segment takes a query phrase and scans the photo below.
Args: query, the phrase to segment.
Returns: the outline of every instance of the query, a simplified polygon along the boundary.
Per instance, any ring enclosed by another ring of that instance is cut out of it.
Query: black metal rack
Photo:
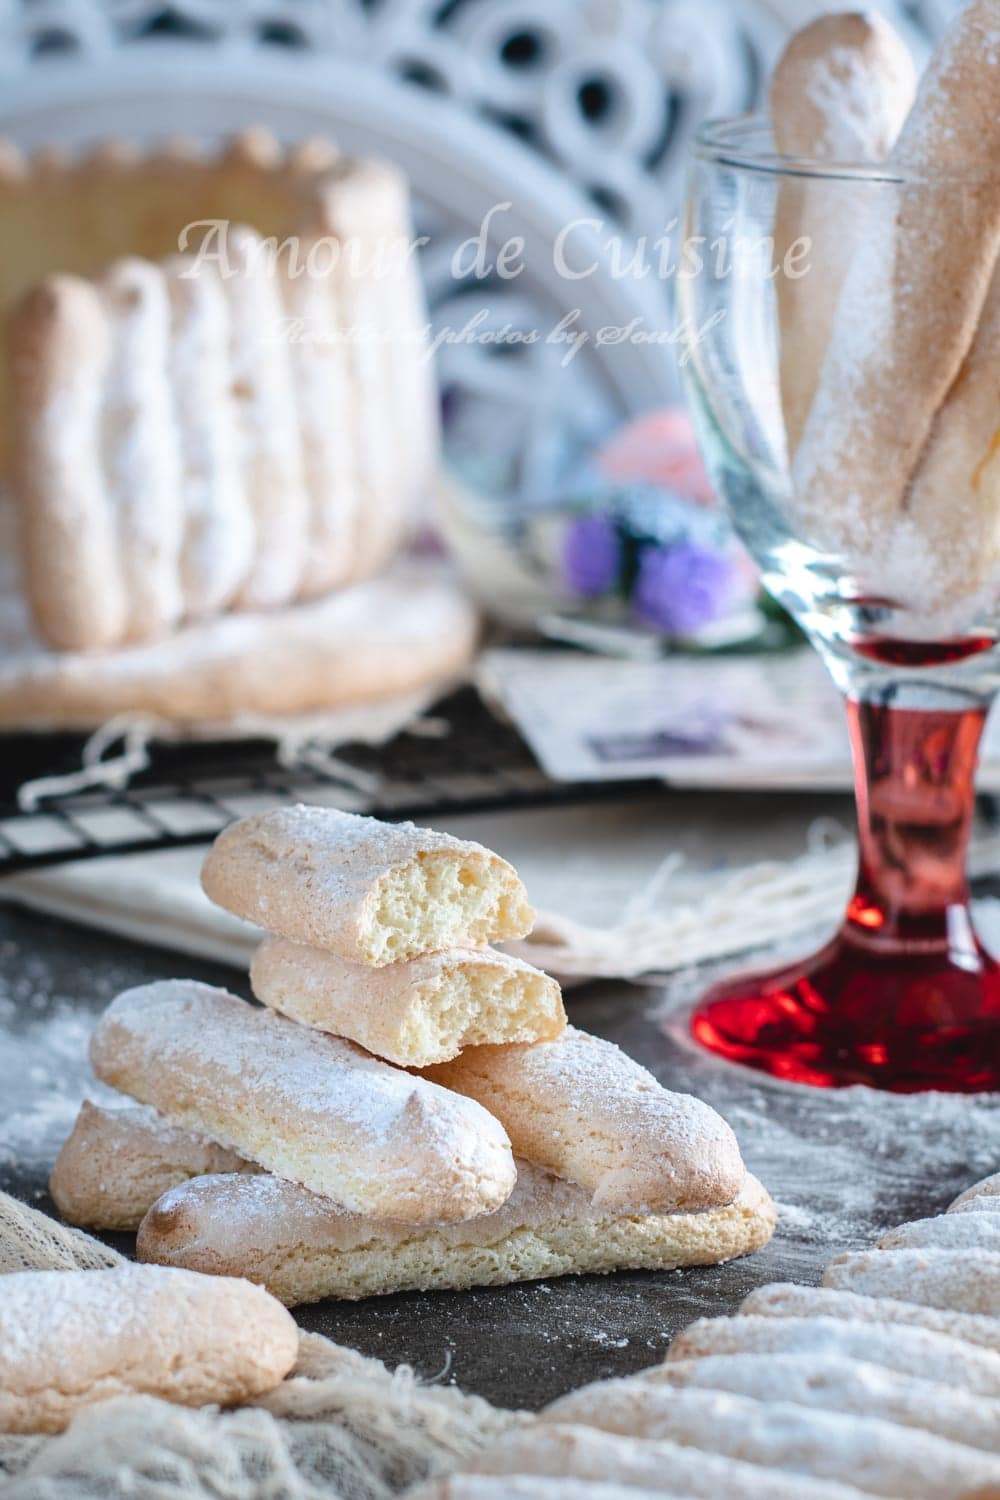
[[[555,783],[541,770],[517,730],[493,716],[472,688],[461,689],[434,707],[429,714],[442,723],[439,735],[405,731],[383,746],[345,745],[336,752],[347,773],[315,767],[284,767],[277,761],[274,745],[266,740],[155,745],[148,768],[133,777],[123,789],[101,788],[42,798],[29,810],[19,804],[18,791],[24,783],[38,777],[71,772],[79,767],[83,739],[74,735],[17,735],[4,738],[0,779],[0,874],[68,860],[206,842],[235,817],[294,801],[321,803],[391,819],[430,818],[436,814],[593,800],[610,794],[605,785]],[[629,796],[649,789],[642,783],[629,786]]]

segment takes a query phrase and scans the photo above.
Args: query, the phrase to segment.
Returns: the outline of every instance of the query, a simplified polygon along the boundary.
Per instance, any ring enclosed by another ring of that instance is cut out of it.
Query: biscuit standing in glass
[[[822,1085],[865,1083],[896,1090],[1000,1088],[1000,970],[972,926],[965,867],[979,738],[1000,677],[1000,482],[993,373],[1000,364],[1000,294],[991,281],[1000,231],[1000,155],[911,169],[897,153],[884,165],[823,165],[776,155],[768,122],[749,118],[706,126],[695,150],[686,224],[692,263],[677,280],[680,309],[689,334],[685,371],[705,459],[744,542],[761,567],[765,584],[804,627],[846,698],[856,771],[860,856],[856,890],[838,934],[818,956],[775,972],[750,974],[719,984],[700,1003],[691,1022],[695,1037],[714,1051],[782,1077]],[[778,289],[788,270],[774,231],[790,195],[797,195],[805,232],[821,260],[811,268],[820,302],[828,302],[830,266],[823,263],[823,226],[863,226],[839,295],[830,341],[811,373],[817,384],[798,443],[785,437]],[[981,0],[959,18],[968,27],[1000,22],[1000,7]],[[1000,49],[979,47],[979,84],[998,68]],[[955,66],[955,38],[933,64]],[[920,95],[901,138],[920,114]]]

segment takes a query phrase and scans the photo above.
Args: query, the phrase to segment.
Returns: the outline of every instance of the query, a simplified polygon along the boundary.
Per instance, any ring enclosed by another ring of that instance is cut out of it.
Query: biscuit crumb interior
[[[557,987],[541,972],[525,970],[512,973],[485,965],[468,967],[464,965],[451,968],[439,984],[427,989],[399,1034],[400,1051],[408,1060],[408,1065],[420,1067],[457,1056],[463,1048],[474,1045],[536,1041],[553,1037],[562,1029],[562,1009]]]
[[[362,940],[365,960],[377,966],[463,944],[472,945],[526,934],[534,918],[519,881],[509,868],[475,856],[458,859],[451,852],[427,852],[382,876],[375,889],[372,913]]]

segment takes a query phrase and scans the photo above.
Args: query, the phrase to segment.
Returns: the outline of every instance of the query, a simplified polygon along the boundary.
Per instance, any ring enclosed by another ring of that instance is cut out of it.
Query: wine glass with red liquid
[[[829,223],[857,214],[859,196],[904,192],[906,185],[875,168],[821,168],[775,156],[765,121],[751,117],[706,125],[696,144],[685,226],[689,254],[678,273],[677,297],[685,335],[685,375],[705,460],[744,543],[761,568],[764,585],[800,622],[845,697],[854,760],[859,846],[857,884],[839,931],[823,950],[803,962],[726,979],[702,998],[691,1021],[698,1042],[726,1057],[785,1079],[827,1087],[862,1083],[896,1091],[1000,1089],[1000,968],[977,937],[970,910],[966,865],[979,743],[990,704],[1000,682],[1000,578],[990,575],[936,597],[932,571],[911,581],[890,543],[882,560],[823,543],[796,504],[781,405],[774,227],[776,202],[787,183],[808,178],[812,204],[821,203]],[[949,214],[948,184],[942,184],[942,214]]]

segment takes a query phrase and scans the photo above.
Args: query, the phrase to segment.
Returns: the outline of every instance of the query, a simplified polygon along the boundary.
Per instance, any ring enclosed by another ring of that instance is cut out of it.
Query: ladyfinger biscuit
[[[351,382],[351,356],[343,332],[350,325],[339,302],[337,273],[321,276],[308,271],[308,255],[304,267],[282,267],[284,301],[293,334],[288,345],[297,397],[303,460],[303,476],[309,500],[307,546],[297,597],[314,598],[359,576],[354,571],[358,558],[357,534],[365,499],[358,477],[358,437],[351,417],[356,395]],[[342,413],[341,421],[332,420],[332,413]]]
[[[853,165],[882,160],[891,152],[913,101],[916,84],[915,66],[906,44],[884,16],[871,10],[821,14],[794,33],[776,63],[768,92],[774,143],[781,154],[813,161]]]
[[[1000,1480],[1000,1460],[982,1451],[873,1417],[860,1417],[707,1390],[662,1388],[643,1377],[597,1383],[560,1399],[542,1413],[543,1422],[580,1424],[644,1439],[672,1441],[722,1456],[860,1488],[864,1493],[914,1500],[942,1500],[942,1496],[959,1497],[966,1489]]]
[[[202,885],[210,899],[241,917],[289,939],[328,950],[345,959],[375,967],[452,947],[526,936],[535,918],[519,879],[509,863],[481,846],[409,824],[392,825],[345,812],[299,805],[240,820],[219,834],[202,865]]]
[[[755,1289],[746,1297],[739,1310],[740,1315],[783,1317],[824,1316],[857,1323],[909,1327],[940,1333],[986,1348],[1000,1355],[1000,1319],[941,1310],[888,1298],[875,1297],[824,1287],[805,1287],[792,1284],[775,1283]]]
[[[793,468],[796,507],[807,537],[861,560],[877,557],[931,432],[932,424],[969,351],[984,304],[1000,246],[1000,114],[995,106],[1000,78],[1000,11],[995,0],[972,0],[958,14],[924,73],[913,107],[889,159],[891,178],[872,200],[860,245],[846,276],[828,348]]]
[[[354,577],[368,577],[380,570],[400,547],[415,498],[412,465],[420,463],[420,455],[410,442],[407,427],[415,412],[407,410],[397,385],[397,353],[385,324],[389,286],[376,272],[387,240],[406,232],[406,185],[396,170],[386,165],[341,156],[324,177],[318,222],[319,238],[310,253],[330,269],[318,282],[318,294],[330,303],[327,317],[340,336],[333,347],[340,351],[348,427],[349,491],[341,486]],[[312,556],[313,567],[305,581],[307,593],[323,588],[322,567],[336,560],[336,541]],[[322,327],[323,313],[312,314]],[[335,245],[335,259],[326,252]]]
[[[563,1481],[521,1475],[498,1477],[463,1474],[457,1474],[431,1481],[410,1492],[409,1500],[567,1500],[567,1490]],[[573,1500],[646,1500],[655,1494],[659,1500],[692,1500],[691,1496],[671,1488],[655,1490],[608,1482],[581,1481],[573,1484]]]
[[[516,1175],[509,1143],[499,1123],[482,1108],[369,1056],[351,1043],[299,1026],[268,1010],[260,1010],[219,989],[185,979],[153,983],[126,991],[111,1004],[92,1035],[89,1056],[100,1079],[156,1109],[173,1124],[198,1132],[270,1170],[326,1196],[354,1213],[418,1222],[469,1218],[495,1209],[511,1195]]]
[[[974,1184],[957,1196],[949,1206],[948,1213],[961,1209],[974,1202],[978,1203],[982,1200],[997,1200],[1000,1204],[1000,1173],[996,1173]]]
[[[823,1316],[774,1318],[743,1315],[733,1318],[698,1319],[673,1339],[667,1360],[692,1360],[707,1356],[751,1353],[755,1354],[822,1353],[870,1362],[911,1377],[922,1378],[932,1369],[938,1381],[993,1399],[1000,1398],[1000,1356],[987,1348],[976,1348],[945,1334],[912,1327],[868,1326]]]
[[[880,1237],[875,1248],[879,1250],[912,1249],[940,1249],[973,1251],[982,1250],[1000,1252],[1000,1216],[987,1213],[965,1213],[959,1212],[910,1222],[893,1229]]]
[[[781,1400],[849,1415],[868,1416],[920,1430],[996,1454],[1000,1451],[1000,1399],[978,1396],[936,1381],[931,1368],[922,1377],[908,1376],[865,1361],[820,1353],[763,1355],[747,1354],[709,1356],[671,1362],[642,1373],[650,1382],[681,1388],[701,1388],[729,1392],[762,1400]]]
[[[916,83],[913,61],[905,44],[885,18],[874,12],[850,12],[819,16],[791,37],[776,65],[768,95],[775,147],[782,155],[822,163],[878,163],[889,154],[912,103]],[[871,197],[867,184],[849,178],[812,180],[805,174],[780,181],[775,213],[775,264],[780,336],[780,381],[789,456],[795,453],[814,394],[818,373],[828,344],[842,282],[862,232]],[[806,274],[787,274],[798,265],[784,258],[798,241],[808,253]]]
[[[203,619],[227,607],[247,577],[254,556],[255,536],[238,439],[238,414],[229,365],[230,328],[228,302],[219,277],[212,265],[196,269],[195,258],[176,256],[163,265],[171,311],[170,372],[186,511],[180,561],[185,618]]]
[[[225,244],[227,263],[221,274],[230,314],[232,388],[237,400],[237,424],[242,472],[254,528],[254,550],[250,569],[238,595],[239,606],[251,610],[283,604],[296,596],[306,559],[309,511],[291,355],[286,334],[279,268],[271,264],[267,244],[255,231],[243,225],[229,226]]]
[[[257,1397],[277,1386],[293,1366],[298,1350],[298,1331],[293,1319],[272,1296],[245,1281],[210,1278],[179,1270],[129,1265],[108,1270],[16,1272],[0,1277],[0,1433],[61,1432],[80,1411],[117,1396],[146,1393],[183,1405],[234,1404]]]
[[[427,1077],[481,1103],[504,1124],[517,1154],[588,1190],[595,1206],[623,1213],[667,1213],[711,1208],[734,1200],[746,1173],[734,1134],[724,1120],[703,1101],[663,1089],[654,1076],[611,1043],[569,1026],[556,1042],[472,1048],[453,1061],[428,1070]]]
[[[327,218],[349,250],[338,269],[338,297],[347,326],[368,332],[351,340],[350,351],[356,398],[359,471],[365,496],[357,534],[359,568],[364,576],[384,566],[408,534],[425,502],[437,468],[439,429],[439,391],[427,345],[428,318],[419,272],[405,176],[382,161],[342,162],[328,177]]]
[[[402,961],[377,969],[345,960],[333,953],[271,936],[256,950],[249,975],[254,994],[261,1002],[299,1022],[354,1041],[376,1055],[405,1067],[420,1067],[454,1058],[463,1048],[476,1044],[536,1041],[557,1037],[566,1026],[559,984],[528,963],[488,948],[458,949]]]
[[[901,1299],[951,1311],[995,1317],[1000,1316],[1000,1252],[981,1250],[974,1252],[931,1248],[849,1253],[838,1257],[827,1267],[822,1279],[823,1285],[878,1296]]]
[[[107,1110],[84,1100],[71,1134],[60,1151],[49,1179],[49,1191],[63,1219],[78,1226],[101,1231],[135,1231],[151,1204],[169,1189],[190,1178],[211,1173],[259,1172],[261,1168],[207,1139],[171,1125],[151,1110],[139,1107]]]
[[[573,1481],[572,1494],[576,1495],[579,1480],[615,1481],[628,1485],[631,1494],[636,1487],[661,1494],[668,1490],[700,1500],[860,1500],[861,1492],[851,1487],[745,1462],[665,1440],[644,1440],[579,1425],[552,1425],[546,1422],[515,1428],[463,1464],[470,1475],[528,1475]]]
[[[957,376],[935,416],[927,443],[905,496],[904,509],[894,528],[890,556],[896,565],[889,577],[890,594],[923,610],[967,602],[990,587],[1000,564],[1000,421],[996,396],[1000,386],[1000,271],[995,271],[972,344]]]
[[[161,266],[133,257],[115,262],[96,285],[108,320],[110,346],[100,438],[105,454],[105,482],[116,517],[122,570],[128,602],[125,638],[132,641],[155,639],[168,633],[184,613],[179,569],[184,526],[181,486],[182,474],[176,441],[173,397],[168,375],[171,327],[170,303]]]
[[[12,431],[17,431],[15,493],[18,499],[23,576],[37,629],[46,643],[60,650],[96,650],[117,643],[124,633],[129,606],[97,436],[111,351],[107,323],[99,296],[92,283],[61,275],[41,282],[16,305],[8,323]]]
[[[206,1176],[181,1184],[155,1203],[143,1221],[138,1238],[139,1259],[222,1275],[239,1275],[260,1283],[289,1306],[331,1297],[350,1299],[407,1290],[458,1289],[566,1275],[633,1269],[660,1270],[725,1261],[760,1248],[772,1236],[775,1208],[761,1185],[750,1176],[734,1204],[700,1213],[623,1217],[593,1208],[586,1192],[519,1161],[517,1186],[508,1202],[494,1212],[463,1223],[420,1227],[351,1215],[294,1184],[272,1176]]]

